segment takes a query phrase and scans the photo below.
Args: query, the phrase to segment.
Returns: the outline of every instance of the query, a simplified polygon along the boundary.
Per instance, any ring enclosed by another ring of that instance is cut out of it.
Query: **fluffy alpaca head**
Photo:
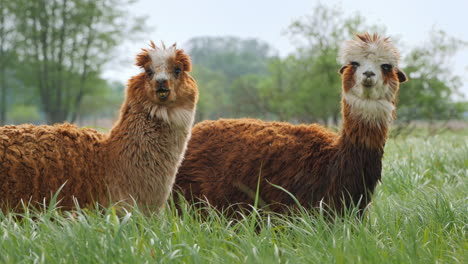
[[[192,67],[190,57],[182,50],[177,48],[175,44],[167,48],[163,42],[159,48],[151,40],[149,49],[144,49],[136,56],[136,65],[145,71],[131,78],[129,82],[127,93],[128,100],[144,106],[150,116],[155,116],[170,122],[172,118],[179,119],[189,119],[188,113],[194,110],[198,97],[198,92],[196,83],[189,73]]]
[[[400,56],[398,51],[389,38],[384,38],[376,34],[370,35],[366,33],[356,35],[356,39],[347,41],[341,49],[341,58],[343,65],[339,71],[342,75],[343,85],[343,93],[344,99],[351,109],[351,113],[358,117],[362,120],[371,122],[388,121],[392,121],[395,108],[395,98],[398,92],[399,84],[407,81],[407,77],[398,67]]]

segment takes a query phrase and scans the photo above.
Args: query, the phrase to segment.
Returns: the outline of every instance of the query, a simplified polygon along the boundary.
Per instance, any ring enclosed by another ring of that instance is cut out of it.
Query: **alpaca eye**
[[[392,65],[388,64],[382,64],[381,67],[384,71],[390,71],[392,69]]]
[[[175,71],[176,76],[177,76],[183,71],[179,68],[175,68],[174,73]]]
[[[145,70],[147,75],[150,77],[152,76],[154,72],[152,71],[154,70],[148,69]]]
[[[361,65],[357,62],[353,61],[350,63],[353,67],[357,67]]]

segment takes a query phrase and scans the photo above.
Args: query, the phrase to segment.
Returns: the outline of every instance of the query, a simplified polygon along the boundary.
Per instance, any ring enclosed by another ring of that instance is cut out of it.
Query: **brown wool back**
[[[205,121],[198,124],[194,127],[185,158],[176,178],[177,190],[182,190],[187,199],[208,199],[210,203],[220,208],[224,208],[235,203],[253,204],[257,184],[260,176],[260,195],[263,205],[269,204],[270,209],[279,209],[281,204],[290,205],[294,203],[292,198],[287,194],[279,189],[273,187],[270,183],[281,186],[298,196],[305,205],[315,197],[322,197],[325,190],[316,187],[325,184],[323,179],[316,176],[326,174],[326,165],[330,156],[336,152],[333,143],[338,136],[318,125],[295,125],[279,122],[268,122],[252,119],[242,119],[236,120],[224,119],[216,121]],[[317,193],[310,192],[317,189]]]
[[[52,126],[41,126],[25,125],[0,127],[0,174],[1,178],[0,185],[0,199],[2,207],[8,205],[15,206],[19,204],[21,199],[25,201],[42,201],[45,197],[49,198],[53,194],[66,182],[62,192],[81,197],[81,204],[89,204],[95,199],[102,198],[97,196],[105,194],[105,190],[103,182],[104,170],[100,152],[101,142],[104,136],[91,129],[80,129],[70,124]],[[63,204],[72,205],[72,201],[69,196]]]

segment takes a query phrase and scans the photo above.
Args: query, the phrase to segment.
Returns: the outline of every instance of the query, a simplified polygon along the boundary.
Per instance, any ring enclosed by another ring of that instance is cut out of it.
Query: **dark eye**
[[[349,63],[354,67],[357,67],[361,65],[357,62],[353,61]]]
[[[179,68],[175,68],[174,72],[176,75],[177,76],[183,71]]]
[[[388,64],[382,64],[381,67],[384,71],[390,71],[392,69],[392,65]]]
[[[152,76],[154,72],[152,71],[154,70],[148,69],[145,70],[147,75],[150,77]]]

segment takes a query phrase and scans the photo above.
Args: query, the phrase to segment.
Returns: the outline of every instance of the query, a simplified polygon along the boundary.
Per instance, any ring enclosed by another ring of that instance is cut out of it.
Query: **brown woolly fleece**
[[[379,100],[385,100],[383,113],[374,120],[372,114],[366,113],[366,104],[375,104],[372,99],[362,98],[349,105],[344,96],[357,86],[354,62],[348,61],[341,71],[343,79],[343,97],[342,101],[343,127],[339,133],[332,132],[319,125],[296,125],[278,122],[268,122],[252,119],[223,119],[216,121],[204,121],[194,127],[185,158],[176,177],[175,189],[182,193],[188,201],[206,200],[212,205],[220,209],[225,209],[234,204],[242,206],[254,203],[257,186],[260,181],[259,190],[260,206],[268,205],[269,210],[281,212],[288,206],[294,206],[295,202],[287,193],[272,185],[278,185],[292,193],[304,207],[308,208],[321,206],[321,202],[341,213],[344,205],[359,204],[360,208],[366,207],[370,201],[370,196],[381,178],[382,160],[386,140],[394,109],[385,109],[389,105],[393,107],[400,82],[406,81],[405,75],[394,66],[390,71],[382,73],[380,79],[374,80],[385,93]],[[354,41],[370,52],[372,45],[380,47],[391,42],[374,35],[362,34]],[[372,58],[361,54],[364,60]],[[379,59],[386,57],[377,53]],[[379,63],[377,70],[382,70]]]
[[[178,50],[175,46],[158,48],[151,41],[151,49],[144,49],[137,57],[137,65],[144,68],[146,72],[133,77],[129,81],[126,91],[126,97],[121,109],[119,118],[109,134],[101,134],[92,129],[81,129],[69,124],[50,126],[41,126],[25,125],[0,127],[0,208],[4,209],[17,207],[21,201],[34,203],[46,201],[63,185],[59,198],[64,208],[73,208],[75,199],[82,206],[88,206],[98,202],[103,205],[121,201],[132,204],[134,199],[138,205],[147,210],[156,210],[164,204],[172,188],[176,172],[182,160],[191,131],[198,94],[196,82],[188,73],[191,69],[190,59],[182,50]]]

